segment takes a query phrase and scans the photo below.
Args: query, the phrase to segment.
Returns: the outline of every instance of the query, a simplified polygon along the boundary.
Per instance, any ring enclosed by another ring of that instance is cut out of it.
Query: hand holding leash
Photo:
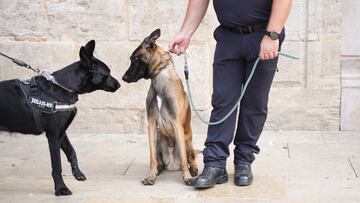
[[[179,56],[180,55],[185,53],[190,43],[191,37],[188,36],[182,33],[178,33],[174,38],[169,44],[168,51],[175,54]]]

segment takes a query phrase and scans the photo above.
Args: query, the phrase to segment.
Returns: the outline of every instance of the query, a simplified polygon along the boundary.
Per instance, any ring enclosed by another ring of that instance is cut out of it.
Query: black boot
[[[221,168],[211,167],[209,166],[204,168],[202,174],[199,175],[195,181],[194,186],[195,188],[200,189],[213,187],[215,184],[219,184],[226,183],[228,180],[228,176],[227,172],[225,168]]]
[[[241,163],[236,165],[235,166],[235,174],[234,181],[235,185],[242,186],[247,186],[251,184],[252,184],[253,176],[251,169],[251,165],[247,163]]]

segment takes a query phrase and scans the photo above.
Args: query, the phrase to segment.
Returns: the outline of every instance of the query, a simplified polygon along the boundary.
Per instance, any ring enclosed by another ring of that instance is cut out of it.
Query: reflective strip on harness
[[[75,106],[74,104],[68,105],[62,105],[56,104],[55,106],[55,110],[58,111],[67,111],[72,110],[76,107]]]

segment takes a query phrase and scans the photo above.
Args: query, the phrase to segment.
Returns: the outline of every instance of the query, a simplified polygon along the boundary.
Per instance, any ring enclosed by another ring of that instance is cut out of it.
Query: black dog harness
[[[34,119],[38,130],[43,131],[43,128],[41,120],[43,113],[49,114],[53,114],[59,112],[73,111],[75,108],[75,104],[69,104],[57,101],[54,97],[41,90],[41,89],[36,82],[35,77],[33,77],[29,80],[19,81],[19,85],[26,100],[27,106],[32,110]]]
[[[25,98],[27,106],[32,110],[34,119],[38,130],[41,132],[43,131],[43,128],[41,120],[43,113],[49,114],[53,114],[58,112],[62,112],[73,111],[75,108],[75,104],[68,104],[61,102],[57,101],[53,96],[47,94],[43,91],[41,89],[37,84],[34,76],[29,80],[19,81],[19,86],[20,86]],[[13,58],[4,54],[0,52],[0,55],[5,57],[11,60],[16,64],[22,67],[24,67],[33,71],[44,77],[55,85],[71,93],[74,91],[58,83],[58,81],[54,78],[50,72],[39,70],[41,69],[34,68],[22,61],[18,59]]]
[[[29,80],[23,81],[21,81],[20,86],[24,95],[26,99],[27,103],[28,106],[33,109],[37,109],[44,113],[52,114],[61,111],[70,111],[74,109],[76,105],[72,104],[68,104],[60,102],[59,102],[55,99],[49,95],[42,91],[35,81],[35,77],[34,77]]]

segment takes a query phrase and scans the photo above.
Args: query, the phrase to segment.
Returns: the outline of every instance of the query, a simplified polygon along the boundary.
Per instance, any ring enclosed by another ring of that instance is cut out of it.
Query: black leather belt
[[[238,33],[244,34],[248,34],[256,32],[262,30],[266,30],[268,22],[263,22],[258,24],[246,26],[239,26],[233,27],[222,25],[221,26],[231,31]]]

